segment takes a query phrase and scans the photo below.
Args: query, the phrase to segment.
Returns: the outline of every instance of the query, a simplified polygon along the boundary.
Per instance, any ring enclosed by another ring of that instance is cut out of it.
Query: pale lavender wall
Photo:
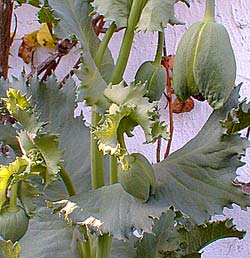
[[[249,88],[250,84],[250,11],[249,0],[217,0],[217,21],[223,23],[229,32],[234,49],[237,61],[237,83],[245,82],[241,92],[242,96],[250,96],[250,92]],[[244,240],[239,241],[234,239],[226,240],[220,240],[204,249],[203,258],[250,258],[250,211],[241,211],[239,207],[234,206],[234,209],[224,209],[224,215],[233,217],[238,228],[248,230],[248,232]],[[178,149],[197,133],[201,126],[206,120],[211,111],[210,107],[204,103],[196,103],[194,109],[191,113],[175,115],[174,120],[175,129],[174,134],[173,143],[171,151]],[[175,53],[177,45],[184,32],[190,24],[201,19],[204,11],[204,6],[205,0],[191,0],[191,8],[187,9],[184,4],[180,3],[176,5],[176,10],[177,18],[186,22],[186,26],[168,26],[166,30],[166,40],[169,54]],[[10,59],[12,69],[11,70],[12,74],[18,76],[23,67],[23,63],[17,56],[17,50],[23,34],[31,32],[39,26],[36,22],[33,8],[27,6],[22,9],[17,9],[16,12],[18,16],[18,32],[11,51],[12,55]],[[143,61],[152,59],[154,55],[156,46],[156,34],[150,33],[145,34],[141,33],[136,35],[132,53],[133,59],[130,60],[126,76],[126,80],[132,80],[135,72],[137,68]],[[155,160],[155,145],[143,145],[144,138],[139,129],[136,132],[136,137],[129,141],[130,145],[130,150],[144,153],[153,163]],[[110,45],[115,59],[116,58],[121,40],[122,32],[116,34]],[[238,171],[241,180],[250,181],[250,167],[247,165]],[[168,111],[164,109],[165,99],[161,99],[161,109],[162,117],[167,120],[168,116]],[[67,63],[73,63],[75,56],[71,57],[67,57]],[[249,165],[249,152],[246,159]],[[63,65],[61,69],[68,69]],[[34,21],[29,21],[32,16]],[[222,215],[216,218],[222,218]]]

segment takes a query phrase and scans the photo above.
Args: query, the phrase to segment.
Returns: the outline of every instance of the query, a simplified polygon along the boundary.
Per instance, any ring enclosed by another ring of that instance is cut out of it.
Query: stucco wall
[[[249,0],[217,0],[216,20],[223,24],[228,29],[237,60],[237,83],[244,82],[241,92],[242,96],[250,96],[250,68],[250,11]],[[235,239],[221,240],[205,248],[203,258],[250,258],[250,211],[243,211],[238,207],[234,205],[234,209],[224,209],[224,215],[232,217],[238,228],[248,230],[245,239],[240,241]],[[197,133],[207,118],[211,111],[210,107],[205,103],[195,102],[195,109],[189,113],[174,115],[174,124],[175,128],[171,151],[178,149]],[[176,15],[178,19],[186,22],[186,26],[168,26],[166,29],[166,38],[168,54],[174,54],[178,43],[181,37],[190,24],[201,19],[204,11],[205,0],[191,0],[191,8],[189,9],[182,3],[176,4]],[[17,76],[20,75],[24,63],[17,56],[17,49],[21,42],[22,34],[34,31],[39,25],[36,21],[36,17],[34,14],[34,9],[28,6],[23,6],[25,7],[15,10],[18,17],[18,29],[15,41],[11,50],[12,55],[10,59],[11,73]],[[132,80],[135,72],[138,67],[143,61],[152,60],[155,53],[156,45],[156,34],[150,33],[140,33],[136,35],[131,55],[134,58],[129,61],[128,68],[125,75],[126,80]],[[155,145],[143,145],[144,138],[139,129],[136,130],[134,139],[128,139],[130,150],[144,153],[153,163],[155,160]],[[110,45],[114,58],[117,57],[123,31],[115,35]],[[250,181],[250,168],[247,164],[246,166],[237,171],[242,181]],[[161,101],[161,109],[162,117],[168,121],[168,111],[164,108],[166,101],[163,97]],[[67,57],[67,64],[74,63],[75,56]],[[42,57],[42,54],[36,56],[36,61]],[[246,160],[250,165],[249,153]],[[62,65],[61,69],[67,69],[67,67]],[[222,215],[215,218],[222,218]],[[46,50],[41,50],[43,54]],[[165,144],[162,145],[164,150]]]

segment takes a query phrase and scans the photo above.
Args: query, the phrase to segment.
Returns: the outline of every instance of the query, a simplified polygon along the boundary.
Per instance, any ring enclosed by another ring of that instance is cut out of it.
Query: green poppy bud
[[[125,170],[123,170],[121,165],[118,166],[118,171],[120,182],[124,190],[133,196],[144,201],[145,202],[149,199],[150,195],[155,193],[155,177],[152,165],[150,163],[142,154],[138,153],[133,153],[127,157],[128,161],[128,168]]]

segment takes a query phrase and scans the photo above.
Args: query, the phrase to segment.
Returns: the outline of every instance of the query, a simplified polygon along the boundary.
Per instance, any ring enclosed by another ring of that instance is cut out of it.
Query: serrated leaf
[[[136,125],[140,125],[143,128],[146,140],[146,143],[153,142],[160,137],[167,138],[166,126],[161,122],[159,120],[159,114],[157,108],[158,101],[150,103],[148,97],[145,97],[147,91],[145,83],[130,83],[127,87],[123,81],[119,84],[115,85],[110,85],[104,92],[106,98],[113,103],[110,107],[108,112],[105,116],[104,122],[93,131],[98,140],[99,149],[103,151],[105,155],[108,153],[112,155],[123,156],[124,152],[120,147],[120,143],[117,138],[121,134],[133,129]],[[130,123],[126,124],[127,120],[123,121],[124,118],[128,118],[134,122],[134,124]]]
[[[54,13],[54,12],[50,6],[49,6],[47,2],[45,2],[43,6],[41,8],[37,14],[38,18],[40,23],[50,23],[54,25],[55,26],[56,26],[59,20],[60,19],[55,18]]]
[[[169,249],[171,254],[175,254],[175,257],[180,258],[185,257],[192,257],[191,255],[198,253],[198,252],[209,244],[217,240],[224,238],[229,238],[233,237],[241,239],[244,237],[245,233],[244,231],[238,231],[235,226],[232,222],[232,220],[226,219],[228,220],[213,222],[209,222],[203,225],[194,225],[187,229],[183,226],[178,225],[175,229],[173,236],[167,239],[165,247]],[[175,251],[170,249],[176,245]]]
[[[171,210],[161,216],[160,220],[155,220],[155,224],[153,228],[153,234],[145,233],[141,241],[137,241],[137,254],[136,258],[144,258],[167,257],[178,258],[199,257],[199,251],[209,244],[215,241],[224,238],[235,237],[242,239],[245,233],[244,231],[238,231],[229,219],[223,221],[211,222],[201,225],[189,225],[187,220],[185,224],[175,222],[175,212]]]
[[[87,193],[70,198],[70,200],[64,200],[52,203],[52,205],[58,212],[59,210],[62,217],[75,223],[81,222],[98,234],[108,233],[112,234],[115,239],[121,239],[125,240],[130,237],[135,229],[143,229],[145,232],[152,233],[153,219],[151,218],[159,218],[161,214],[166,208],[163,203],[152,198],[147,203],[143,203],[124,191],[120,184],[114,184],[112,185],[103,187]],[[93,228],[92,223],[93,219],[95,219],[99,222],[97,227]],[[91,216],[92,220],[89,219]]]
[[[100,41],[95,34],[92,27],[91,17],[89,14],[91,11],[89,1],[74,0],[73,1],[65,0],[51,0],[50,4],[55,11],[55,16],[61,19],[56,28],[58,36],[65,37],[71,34],[75,34],[81,43],[82,51],[82,64],[79,71],[75,72],[82,82],[78,89],[77,96],[78,101],[86,100],[87,105],[95,106],[98,112],[104,113],[108,106],[108,104],[103,94],[103,92],[107,85],[104,79],[109,80],[108,76],[112,71],[114,66],[112,56],[109,50],[107,49],[102,62],[100,66],[97,68],[94,61],[94,58],[100,43]]]
[[[72,79],[67,80],[63,87],[59,89],[59,85],[56,81],[56,77],[50,77],[46,83],[42,83],[35,79],[32,82],[32,87],[28,89],[29,91],[28,95],[32,95],[31,102],[36,105],[37,110],[41,113],[41,119],[44,120],[46,119],[51,122],[45,127],[45,131],[51,131],[58,134],[59,150],[64,151],[63,160],[64,160],[63,165],[64,167],[71,177],[77,192],[81,191],[83,189],[88,190],[91,188],[90,175],[90,153],[89,148],[90,136],[89,129],[84,124],[82,117],[74,118],[76,86]],[[65,196],[65,187],[61,184],[57,185]]]
[[[222,122],[221,120],[222,126],[226,128],[226,133],[229,134],[234,134],[250,126],[250,103],[247,103],[246,100],[244,100],[235,108],[231,109],[227,114],[226,119],[225,118]]]
[[[4,240],[0,240],[0,258],[19,258],[20,250],[21,249],[19,243],[17,243],[17,242],[13,244],[10,240],[6,241]]]
[[[26,168],[28,164],[28,162],[26,159],[22,158],[18,158],[13,162],[8,165],[10,166],[0,166],[0,211],[2,207],[6,200],[6,192],[10,182],[11,178],[14,174],[18,174],[23,172]]]
[[[94,6],[94,11],[101,15],[105,16],[105,20],[114,21],[116,22],[117,27],[127,27],[127,24],[130,11],[132,3],[132,0],[95,0],[92,2],[93,8]]]
[[[5,99],[8,109],[15,119],[20,122],[24,130],[19,133],[18,139],[23,153],[36,165],[37,159],[36,161],[37,156],[42,155],[39,159],[43,159],[46,170],[42,175],[45,181],[45,187],[52,181],[56,179],[58,174],[60,170],[60,164],[62,161],[62,152],[58,150],[59,144],[58,140],[58,136],[48,133],[45,134],[41,132],[46,124],[44,122],[40,122],[38,117],[36,113],[25,96],[20,94],[21,93],[13,89],[9,89],[7,92],[7,99]],[[35,156],[33,155],[34,151],[37,152]]]
[[[174,5],[175,3],[180,1],[180,0],[148,0],[144,8],[143,8],[141,16],[137,26],[137,30],[142,31],[162,31],[162,30],[168,23],[175,24],[183,24],[183,23],[177,20],[174,15]],[[188,1],[183,1],[181,0],[181,1],[186,3],[188,6]]]
[[[166,197],[165,206],[172,206],[188,215],[194,223],[201,224],[210,219],[210,216],[216,213],[221,213],[224,206],[230,206],[233,202],[243,207],[250,205],[250,198],[243,194],[241,190],[231,184],[236,175],[235,172],[237,168],[245,164],[239,160],[245,154],[246,148],[249,147],[249,142],[238,135],[224,135],[225,129],[221,126],[220,122],[228,111],[237,106],[239,87],[233,91],[227,104],[219,111],[214,111],[198,134],[182,148],[171,155],[164,161],[154,165],[154,170],[158,178],[159,194]]]
[[[166,244],[166,240],[170,237],[174,229],[175,217],[175,212],[171,210],[168,210],[167,212],[162,215],[159,221],[155,221],[155,224],[153,228],[153,234],[149,234],[145,233],[143,236],[142,240],[137,242],[136,247],[136,258],[151,258],[160,257],[159,255],[160,251],[164,250]]]
[[[21,95],[20,92],[19,92],[14,89],[10,88],[7,92],[7,97],[9,98],[4,99],[6,103],[7,108],[9,111],[17,121],[21,123],[23,129],[27,131],[32,139],[38,134],[45,125],[45,123],[38,120],[37,116],[32,109],[32,108],[26,97]]]
[[[189,142],[181,149],[172,154],[164,161],[154,165],[154,170],[157,178],[158,184],[155,195],[151,197],[147,203],[143,204],[138,201],[125,192],[119,184],[103,187],[94,191],[87,193],[83,196],[78,196],[53,204],[57,207],[59,206],[65,218],[71,220],[75,223],[84,221],[92,216],[99,220],[101,225],[98,230],[101,230],[104,234],[110,232],[115,238],[124,239],[132,233],[132,229],[143,229],[145,232],[152,233],[153,218],[159,218],[166,208],[173,206],[178,210],[180,210],[189,216],[192,223],[201,224],[205,223],[210,217],[216,213],[221,213],[224,206],[230,206],[233,202],[243,207],[250,206],[250,198],[242,193],[242,190],[232,185],[236,169],[244,164],[238,158],[245,154],[245,150],[250,144],[238,135],[224,135],[225,129],[221,127],[220,122],[231,108],[237,106],[238,94],[239,87],[233,91],[229,101],[223,109],[214,112],[196,137]]]

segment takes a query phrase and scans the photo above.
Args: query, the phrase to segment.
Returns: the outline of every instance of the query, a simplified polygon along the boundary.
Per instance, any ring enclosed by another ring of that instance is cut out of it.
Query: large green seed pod
[[[150,195],[155,193],[155,177],[152,165],[150,163],[142,154],[138,153],[134,153],[129,155],[128,159],[129,167],[127,170],[123,170],[121,165],[118,166],[118,173],[121,184],[124,190],[133,196],[144,201],[145,202],[149,199]]]
[[[148,97],[150,101],[158,101],[161,97],[164,90],[166,86],[166,79],[167,81],[166,75],[166,71],[164,67],[161,64],[159,65],[151,61],[147,61],[142,64],[139,68],[136,74],[135,79],[136,82],[143,82],[143,83],[147,81],[147,91],[148,89],[147,97]]]
[[[25,212],[22,208],[18,206],[18,211],[16,212],[9,212],[7,207],[3,208],[0,214],[0,235],[6,240],[11,240],[13,243],[21,239],[26,232],[28,227],[29,222],[29,218],[27,216]]]
[[[181,101],[185,101],[189,96],[196,95],[200,93],[214,109],[218,109],[222,107],[230,95],[232,88],[233,90],[236,74],[236,63],[229,36],[224,26],[216,23],[213,19],[213,17],[206,17],[205,15],[204,21],[193,24],[184,35],[178,47],[175,59],[173,72],[174,90],[176,95]],[[213,9],[214,1],[207,1],[207,9]]]

